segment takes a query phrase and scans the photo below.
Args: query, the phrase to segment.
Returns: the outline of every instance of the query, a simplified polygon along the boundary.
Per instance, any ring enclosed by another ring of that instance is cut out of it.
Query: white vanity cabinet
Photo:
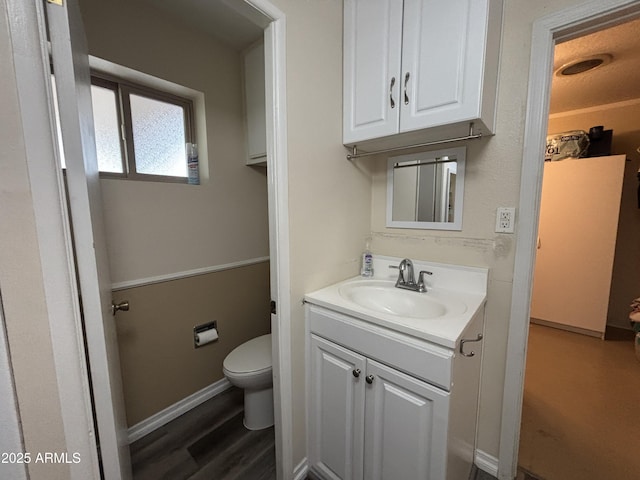
[[[348,145],[396,146],[422,139],[443,139],[447,137],[468,135],[470,122],[474,122],[474,133],[494,134],[494,123],[502,9],[502,0],[344,0],[344,73],[343,144]],[[365,141],[383,138],[377,143]]]
[[[458,480],[468,477],[473,462],[481,350],[481,342],[465,345],[468,356],[461,355],[458,351],[381,327],[348,315],[307,302],[306,315],[309,332],[308,348],[309,354],[309,461],[311,473],[318,478],[336,480],[392,480],[401,479],[424,480]],[[476,338],[483,328],[483,309],[480,309],[464,332],[464,338]]]
[[[446,465],[446,445],[439,440],[447,435],[448,393],[387,366],[313,335],[311,341],[312,363],[313,367],[311,393],[313,433],[310,459],[315,468],[328,479],[363,479],[404,478],[418,479],[443,478]]]

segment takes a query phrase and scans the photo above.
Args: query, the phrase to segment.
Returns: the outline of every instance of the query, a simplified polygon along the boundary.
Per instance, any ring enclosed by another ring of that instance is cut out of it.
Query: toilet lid
[[[267,334],[259,337],[254,338],[240,345],[227,355],[223,363],[223,368],[231,372],[240,373],[247,373],[261,371],[272,367],[272,353],[271,334]]]

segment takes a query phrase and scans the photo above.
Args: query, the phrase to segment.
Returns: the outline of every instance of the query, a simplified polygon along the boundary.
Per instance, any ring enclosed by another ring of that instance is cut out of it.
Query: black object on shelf
[[[590,142],[587,157],[593,157],[606,156],[611,155],[612,134],[613,130],[604,130],[604,126],[595,126],[590,128],[589,133],[589,140]]]

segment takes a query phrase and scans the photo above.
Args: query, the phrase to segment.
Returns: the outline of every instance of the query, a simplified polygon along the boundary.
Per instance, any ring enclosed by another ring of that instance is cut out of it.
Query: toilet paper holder
[[[212,321],[207,323],[196,326],[193,328],[194,348],[200,348],[208,344],[209,342],[202,344],[198,344],[198,335],[211,330],[215,330],[217,333],[217,321]],[[213,341],[217,341],[217,337],[216,339]]]

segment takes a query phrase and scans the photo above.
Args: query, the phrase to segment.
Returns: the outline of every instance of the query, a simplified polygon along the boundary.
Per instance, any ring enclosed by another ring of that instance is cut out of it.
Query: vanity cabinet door
[[[343,70],[344,88],[343,142],[347,144],[366,139],[381,137],[398,133],[399,123],[401,80],[402,16],[403,0],[344,0],[344,65]]]
[[[427,480],[446,480],[447,442],[449,404],[449,393],[372,360],[367,360],[366,394],[364,476],[368,480],[389,480],[404,479]]]
[[[311,334],[310,429],[309,461],[311,467],[327,479],[362,480],[364,424],[365,357]]]

